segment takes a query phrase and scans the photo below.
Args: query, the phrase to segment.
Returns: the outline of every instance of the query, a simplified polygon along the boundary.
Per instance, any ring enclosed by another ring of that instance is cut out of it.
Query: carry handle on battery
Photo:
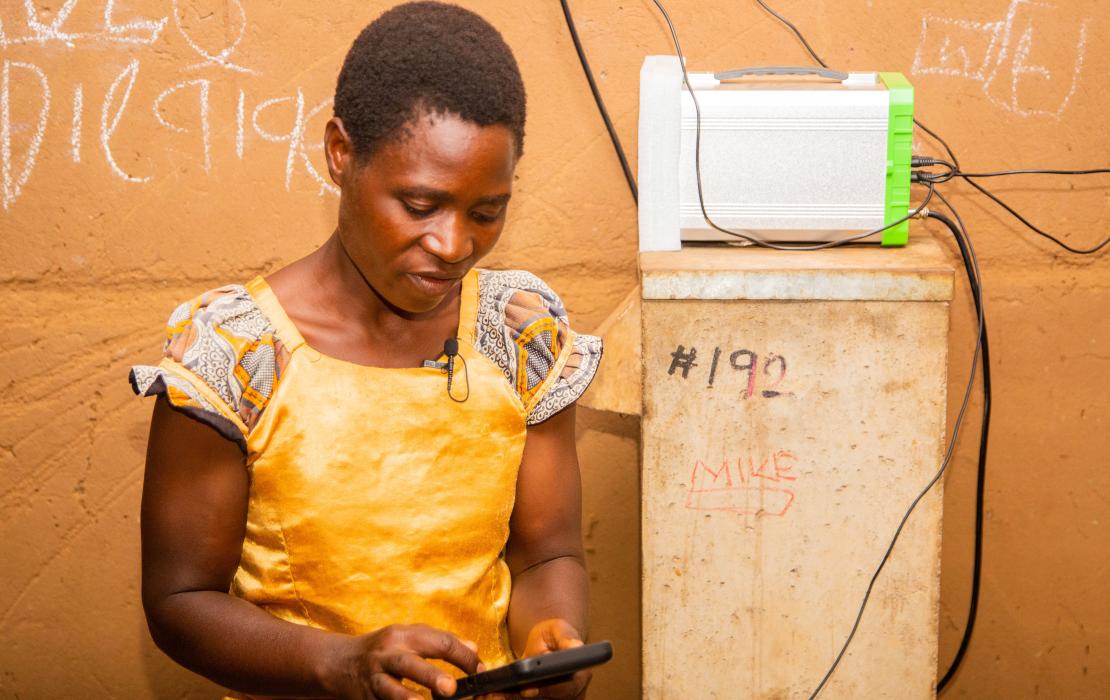
[[[842,82],[850,78],[847,73],[821,67],[762,66],[764,67],[749,67],[713,73],[714,78],[719,81],[723,81],[750,75],[813,75]]]

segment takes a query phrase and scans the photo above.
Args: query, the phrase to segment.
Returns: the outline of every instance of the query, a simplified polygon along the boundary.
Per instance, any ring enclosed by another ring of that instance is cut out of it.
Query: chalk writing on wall
[[[692,469],[684,505],[689,510],[726,511],[745,515],[781,517],[789,511],[795,500],[794,482],[798,479],[792,472],[797,456],[788,450],[780,450],[768,455],[758,455],[749,449],[745,455],[735,460],[723,459],[714,470],[706,460],[696,459]]]
[[[764,398],[774,398],[794,395],[781,386],[787,374],[787,362],[784,356],[773,353],[760,354],[748,349],[727,349],[717,346],[699,358],[698,349],[679,344],[670,355],[671,360],[668,369],[668,375],[686,380],[691,379],[691,372],[700,367],[706,379],[708,389],[712,388],[724,374],[739,373],[742,383],[739,394],[745,399],[760,396]]]
[[[2,67],[2,78],[0,78],[0,178],[2,178],[2,201],[4,210],[9,208],[21,194],[22,189],[31,177],[35,164],[35,160],[42,145],[48,121],[51,96],[48,79],[44,72],[32,63],[4,60]],[[40,92],[41,105],[38,121],[21,162],[16,166],[17,161],[13,158],[12,139],[11,104],[10,97],[13,71],[25,71],[33,76]]]
[[[1046,66],[1038,63],[1045,54],[1059,48],[1063,39],[1058,32],[1051,36],[1043,28],[1045,18],[1059,23],[1055,5],[1033,0],[1011,0],[1003,18],[993,21],[976,21],[927,15],[922,18],[920,39],[911,70],[915,75],[946,75],[976,82],[986,97],[995,105],[1022,116],[1046,116],[1060,118],[1078,89],[1087,49],[1090,18],[1073,20],[1074,43],[1068,40],[1067,47],[1074,46],[1074,52],[1065,51],[1067,59],[1051,61]]]
[[[0,48],[25,44],[37,44],[60,43],[72,48],[82,43],[110,43],[145,46],[151,45],[160,37],[169,18],[165,17],[158,20],[134,19],[121,23],[115,17],[115,0],[104,0],[103,5],[103,28],[98,31],[70,31],[67,26],[81,0],[66,0],[56,12],[49,24],[43,22],[32,0],[23,0],[25,33],[10,35],[5,31],[5,27],[14,27],[14,22],[4,23],[5,18],[0,16]]]
[[[43,148],[66,149],[73,164],[103,163],[120,180],[139,185],[158,180],[158,172],[140,172],[119,162],[112,147],[121,129],[144,129],[142,136],[148,143],[171,134],[191,134],[195,140],[197,161],[205,174],[213,175],[213,134],[217,129],[235,132],[235,158],[244,159],[248,123],[260,141],[286,145],[284,188],[289,191],[298,170],[309,177],[322,194],[338,195],[338,190],[314,164],[309,154],[320,151],[322,143],[306,143],[306,125],[331,107],[332,98],[309,103],[302,88],[293,88],[291,94],[250,99],[244,85],[234,84],[235,105],[219,110],[213,103],[215,81],[230,79],[239,82],[261,75],[236,55],[250,24],[242,0],[228,0],[224,45],[216,49],[196,36],[182,20],[184,10],[178,0],[170,0],[162,17],[125,17],[114,0],[67,0],[45,20],[32,0],[6,4],[0,11],[0,49],[15,47],[39,48],[54,55],[60,49],[78,54],[95,49],[99,58],[107,46],[120,48],[118,68],[110,67],[111,82],[100,95],[81,82],[59,99],[53,99],[51,76],[34,60],[12,60],[6,57],[0,62],[0,200],[4,212],[15,206],[32,176]],[[142,50],[153,46],[168,31],[176,32],[191,53],[170,79],[150,77],[144,69]],[[135,88],[146,80],[156,81],[156,97],[147,105],[134,105]],[[79,10],[87,16],[92,4],[99,10],[97,29],[76,29]],[[14,121],[14,104],[32,106],[37,119],[30,123]],[[94,130],[100,159],[89,158],[83,150],[87,128]],[[192,113],[186,124],[167,116],[166,104],[196,105],[176,114]],[[137,109],[150,109],[151,120],[123,119]],[[235,114],[235,124],[217,124],[215,114]],[[99,111],[99,120],[85,118],[85,110]],[[288,123],[288,130],[273,128],[280,122]]]

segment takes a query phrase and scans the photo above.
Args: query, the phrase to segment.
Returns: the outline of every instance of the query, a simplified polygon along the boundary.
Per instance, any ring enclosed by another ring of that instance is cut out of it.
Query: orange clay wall
[[[138,510],[150,402],[134,399],[125,379],[129,365],[158,358],[164,321],[174,305],[208,288],[276,269],[321,244],[334,225],[337,200],[324,177],[320,140],[337,71],[350,41],[388,2],[233,0],[1,0],[0,11],[2,204],[0,228],[0,697],[213,698],[217,689],[171,663],[150,643],[139,602]],[[986,499],[986,548],[982,602],[974,642],[948,698],[1101,698],[1110,693],[1110,547],[1110,249],[1089,258],[1066,254],[1012,222],[962,183],[945,187],[965,217],[982,262],[994,356],[995,414]],[[903,71],[916,86],[919,117],[951,142],[966,168],[1077,167],[1109,163],[1110,6],[1103,0],[778,0],[773,4],[799,25],[819,52],[837,68]],[[506,234],[486,265],[531,268],[562,293],[578,329],[593,331],[636,283],[636,212],[554,0],[474,0],[463,3],[490,18],[515,49],[529,93],[528,136]],[[579,446],[586,490],[585,529],[593,582],[593,636],[616,642],[617,659],[597,675],[594,698],[638,698],[638,419],[581,408]],[[635,168],[639,70],[643,55],[672,52],[666,28],[648,0],[572,0],[579,29],[618,130]],[[751,0],[670,0],[692,69],[809,63],[799,43]],[[975,411],[946,482],[940,658],[945,667],[958,642],[968,601],[977,422]],[[1026,178],[989,182],[1036,222],[1082,246],[1110,234],[1110,180]],[[962,282],[952,312],[950,405],[963,391],[972,345],[972,308]],[[957,265],[956,249],[936,226],[914,222],[912,234],[940,236]],[[936,144],[919,139],[915,151],[939,155]]]

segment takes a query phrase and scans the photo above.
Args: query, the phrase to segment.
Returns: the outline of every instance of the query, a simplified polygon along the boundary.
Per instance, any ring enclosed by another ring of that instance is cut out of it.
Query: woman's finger
[[[521,691],[520,696],[526,700],[540,699],[563,700],[571,700],[580,696],[585,690],[593,677],[590,671],[578,671],[570,680],[556,684],[529,688]]]
[[[454,694],[456,687],[456,682],[453,678],[431,664],[415,653],[407,652],[400,652],[386,656],[382,661],[382,667],[389,674],[395,677],[409,680],[419,684],[441,695],[448,696]]]
[[[472,648],[450,633],[423,625],[415,625],[408,629],[405,641],[407,647],[422,657],[440,659],[452,664],[467,674],[475,673],[480,660],[476,652],[476,648]]]
[[[370,675],[370,697],[376,700],[421,700],[420,696],[405,688],[398,680],[387,673],[377,672]]]
[[[561,637],[558,641],[558,650],[569,649],[579,647],[584,645],[584,642],[576,636],[572,637]]]
[[[565,620],[556,619],[543,628],[543,640],[548,650],[553,651],[576,647],[583,644],[580,633]]]

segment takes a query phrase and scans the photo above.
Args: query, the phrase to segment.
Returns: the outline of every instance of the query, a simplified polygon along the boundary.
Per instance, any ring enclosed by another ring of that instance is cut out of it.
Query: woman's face
[[[375,291],[390,305],[412,314],[435,310],[460,283],[463,276],[495,245],[503,228],[517,159],[514,135],[509,128],[497,125],[483,127],[451,114],[431,115],[425,113],[408,124],[405,134],[380,145],[371,157],[359,163],[338,118],[328,123],[325,144],[332,177],[340,187],[339,236],[351,259]]]

